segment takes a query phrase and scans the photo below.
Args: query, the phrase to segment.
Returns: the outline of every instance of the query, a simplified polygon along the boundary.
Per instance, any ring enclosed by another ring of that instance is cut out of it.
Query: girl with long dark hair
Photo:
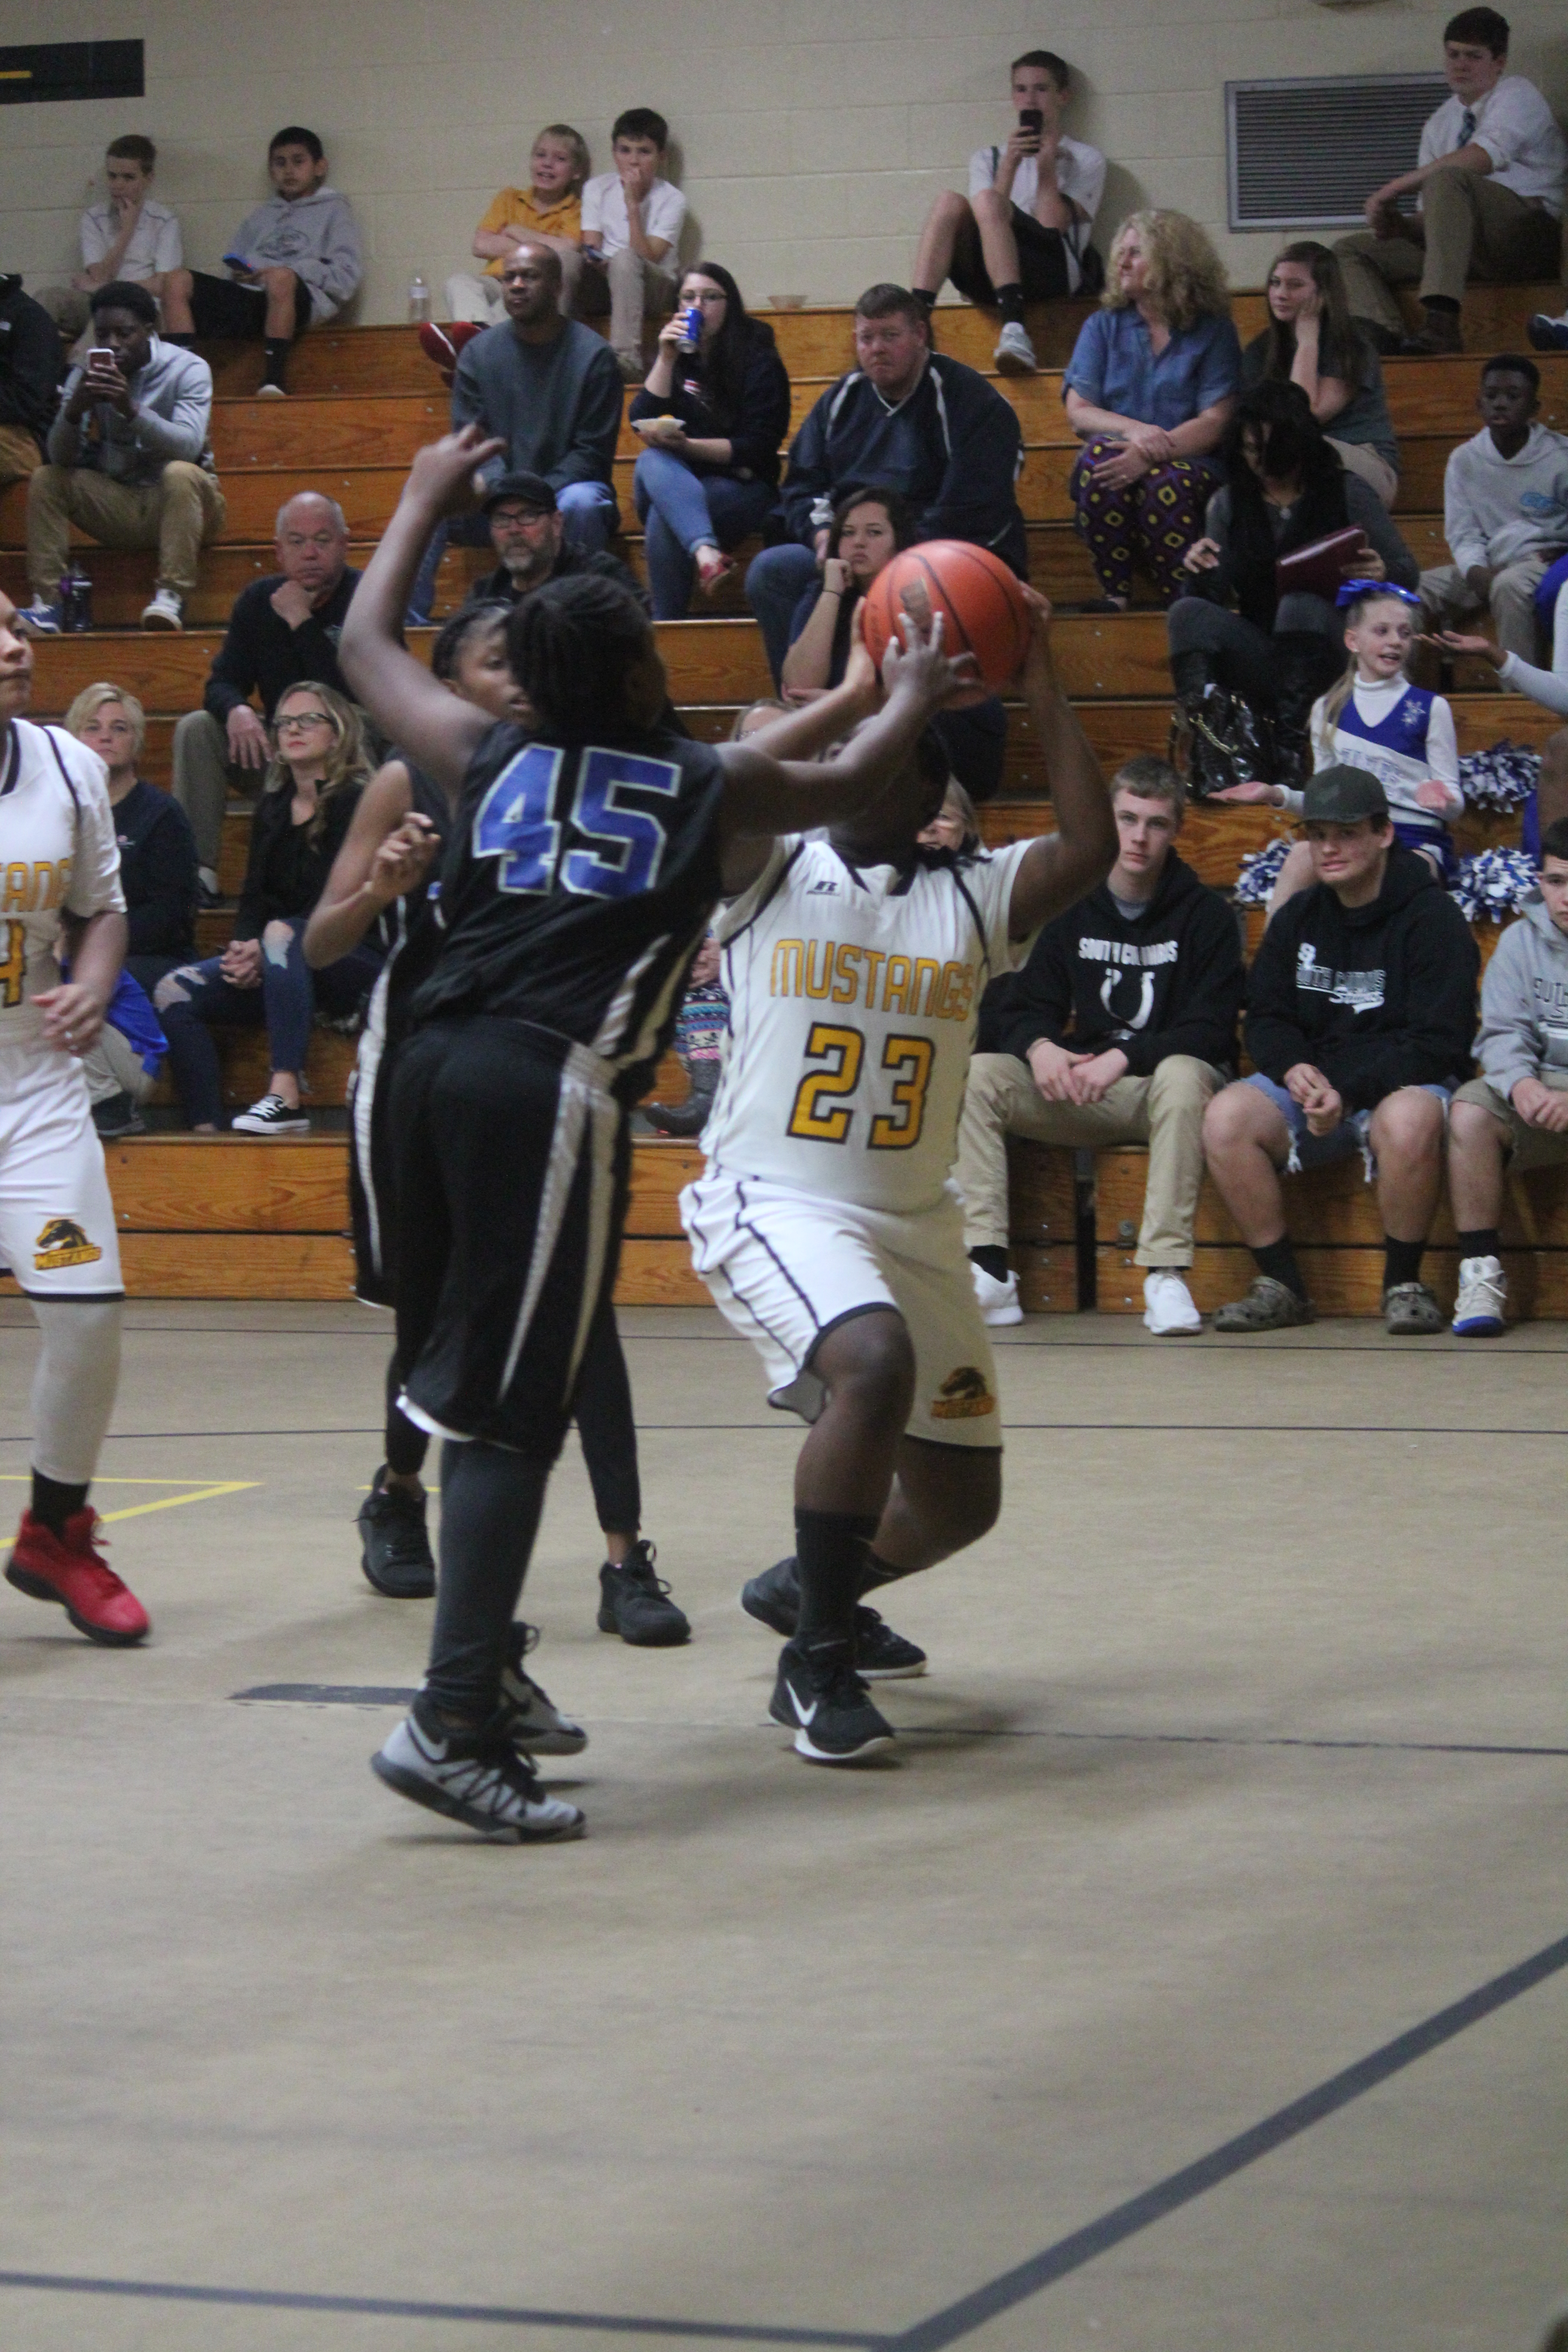
[[[1365,479],[1386,507],[1394,506],[1399,487],[1399,455],[1376,346],[1349,310],[1342,273],[1334,252],[1315,240],[1300,240],[1285,247],[1271,266],[1267,289],[1270,323],[1243,352],[1243,383],[1248,388],[1263,381],[1295,383],[1305,393],[1314,418],[1346,469]]]

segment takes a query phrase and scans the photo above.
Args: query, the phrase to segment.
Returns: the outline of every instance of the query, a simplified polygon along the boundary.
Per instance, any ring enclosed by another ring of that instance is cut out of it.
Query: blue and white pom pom
[[[1238,905],[1266,904],[1271,895],[1287,856],[1294,845],[1289,838],[1276,838],[1260,850],[1246,853],[1240,860],[1234,898]]]
[[[1541,754],[1528,746],[1505,740],[1459,760],[1459,781],[1465,800],[1469,805],[1507,810],[1518,806],[1537,788]]]
[[[1524,852],[1516,848],[1489,849],[1460,862],[1458,881],[1450,894],[1468,921],[1503,924],[1521,909],[1525,898],[1535,888],[1538,877],[1533,865]]]

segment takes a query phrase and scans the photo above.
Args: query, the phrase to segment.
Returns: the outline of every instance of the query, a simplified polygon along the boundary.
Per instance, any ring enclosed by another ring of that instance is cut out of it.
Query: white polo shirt
[[[1460,134],[1466,111],[1474,112],[1473,142],[1486,151],[1493,162],[1492,178],[1527,202],[1538,204],[1555,217],[1562,217],[1568,163],[1568,144],[1542,93],[1524,77],[1506,76],[1470,110],[1458,96],[1451,96],[1425,123],[1417,163],[1423,167],[1468,143]]]
[[[629,224],[624,189],[618,173],[611,172],[587,180],[582,194],[582,226],[584,236],[597,232],[603,251],[607,257],[630,244]],[[656,178],[642,204],[642,225],[646,236],[665,240],[672,249],[676,246],[687,210],[686,198],[670,184]],[[663,258],[669,267],[676,265],[673,250]]]
[[[183,244],[178,218],[166,207],[149,198],[144,203],[116,273],[121,280],[138,282],[175,270],[183,266]],[[83,266],[89,269],[103,259],[119,236],[121,222],[110,203],[90,207],[80,218],[80,239]]]
[[[1076,291],[1080,280],[1078,257],[1087,243],[1103,195],[1107,169],[1106,158],[1093,147],[1061,135],[1057,156],[1057,186],[1061,195],[1077,205],[1087,217],[1067,235],[1069,289]],[[969,159],[969,196],[994,186],[1004,150],[997,145],[975,151]],[[1038,188],[1038,161],[1034,155],[1022,159],[1011,187],[1011,202],[1021,210],[1032,216]]]

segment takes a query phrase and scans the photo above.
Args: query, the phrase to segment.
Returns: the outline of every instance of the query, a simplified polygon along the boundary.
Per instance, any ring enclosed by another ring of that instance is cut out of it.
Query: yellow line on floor
[[[101,1515],[106,1524],[186,1504],[212,1499],[259,1486],[260,1481],[200,1482],[149,1478],[107,1478],[94,1481],[95,1487],[115,1485],[171,1486],[188,1486],[194,1490]],[[30,1477],[22,1474],[0,1474],[0,1483],[30,1483]]]

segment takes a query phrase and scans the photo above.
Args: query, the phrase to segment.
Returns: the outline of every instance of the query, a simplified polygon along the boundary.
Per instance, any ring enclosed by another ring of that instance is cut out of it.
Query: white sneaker
[[[258,389],[255,397],[265,399],[279,399],[287,397],[286,388],[280,384],[266,381]]]
[[[985,1324],[994,1327],[1012,1326],[1023,1322],[1023,1312],[1018,1297],[1017,1275],[1010,1270],[1005,1281],[992,1276],[977,1262],[971,1260],[971,1271],[975,1293]]]
[[[302,1107],[289,1106],[279,1095],[269,1093],[258,1100],[246,1111],[237,1116],[231,1123],[232,1131],[259,1135],[310,1133],[310,1118]]]
[[[184,600],[178,593],[168,587],[159,587],[141,615],[141,625],[145,630],[179,632],[183,630],[184,615]]]
[[[485,1835],[531,1843],[569,1839],[582,1835],[585,1819],[580,1809],[546,1793],[530,1765],[505,1740],[437,1738],[425,1730],[412,1714],[397,1727],[370,1762],[378,1778],[412,1801],[455,1819]]]
[[[1026,330],[1021,322],[1010,321],[1004,324],[994,354],[994,364],[1001,373],[1011,375],[1033,374],[1038,372],[1038,362]]]
[[[1157,1337],[1202,1331],[1203,1320],[1181,1272],[1174,1269],[1155,1269],[1147,1274],[1144,1284],[1145,1312],[1142,1319],[1147,1329]]]
[[[1497,1336],[1504,1330],[1507,1281],[1500,1258],[1489,1256],[1464,1259],[1459,1265],[1458,1297],[1451,1327],[1456,1335],[1470,1337]]]

